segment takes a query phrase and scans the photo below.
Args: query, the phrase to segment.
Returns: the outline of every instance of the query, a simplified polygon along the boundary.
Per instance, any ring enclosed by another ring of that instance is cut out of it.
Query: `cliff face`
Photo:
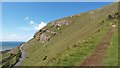
[[[78,62],[82,62],[82,57],[83,59],[88,56],[91,51],[95,48],[95,46],[101,39],[111,26],[111,24],[117,26],[118,10],[118,4],[116,3],[114,3],[109,5],[98,9],[71,16],[66,17],[61,19],[56,20],[51,22],[46,26],[40,30],[36,32],[32,39],[26,43],[25,42],[24,48],[26,55],[27,58],[23,61],[22,65],[25,66],[43,66],[50,65],[54,66],[56,65],[60,66],[60,65],[64,66],[69,65],[74,65]]]

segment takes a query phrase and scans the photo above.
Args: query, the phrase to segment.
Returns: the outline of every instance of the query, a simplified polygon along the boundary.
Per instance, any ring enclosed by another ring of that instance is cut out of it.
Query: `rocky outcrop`
[[[47,30],[44,32],[40,32],[41,30],[37,32],[36,32],[34,36],[35,39],[36,37],[36,40],[43,42],[49,41],[49,40],[57,34],[58,33],[53,31]],[[48,33],[52,34],[52,36],[45,34]]]
[[[53,22],[52,21],[52,25],[55,27],[53,28],[60,27],[63,25],[68,25],[72,22],[65,20],[61,20],[63,21]]]
[[[34,38],[38,40],[40,40],[40,38],[38,37],[40,37],[42,33],[38,31],[38,32],[35,33]]]
[[[42,35],[41,33],[40,40],[42,43],[43,43],[50,40],[51,36],[47,36],[44,32]]]
[[[49,30],[48,29],[44,27],[44,28],[41,29],[35,33],[34,38],[37,40],[42,42],[43,43],[50,40],[52,38],[57,34],[57,32]],[[55,28],[56,30],[56,27],[59,31],[61,29],[58,27],[62,27],[64,25],[68,25],[72,22],[65,20],[61,20],[63,21],[51,22],[51,26],[53,26],[50,28]],[[48,33],[48,34],[47,35],[47,33]],[[48,35],[49,34],[51,35]]]

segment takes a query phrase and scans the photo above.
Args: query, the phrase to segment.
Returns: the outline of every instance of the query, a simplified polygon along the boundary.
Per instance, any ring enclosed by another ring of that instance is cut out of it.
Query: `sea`
[[[5,41],[4,42],[0,42],[1,47],[0,45],[0,51],[9,50],[21,45],[22,44],[25,42],[21,42],[17,41],[19,42],[14,41],[16,42],[12,41],[14,42],[9,41],[11,42]]]

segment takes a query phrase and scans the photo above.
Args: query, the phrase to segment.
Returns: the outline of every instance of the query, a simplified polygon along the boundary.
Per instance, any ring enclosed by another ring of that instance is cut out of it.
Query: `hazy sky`
[[[32,37],[36,31],[40,29],[44,26],[49,22],[54,20],[57,19],[67,16],[73,15],[79,13],[91,10],[99,8],[108,4],[110,4],[110,2],[97,2],[99,3],[95,2],[5,2],[3,3],[2,4],[2,40],[5,41],[26,41],[31,38],[32,38]]]

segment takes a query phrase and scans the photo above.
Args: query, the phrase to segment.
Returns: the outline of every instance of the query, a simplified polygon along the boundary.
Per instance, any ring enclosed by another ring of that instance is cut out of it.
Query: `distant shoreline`
[[[16,48],[17,47],[18,47],[24,43],[26,42],[14,41],[5,41],[1,42],[0,40],[1,46],[2,44],[0,52],[9,51],[12,49]]]

